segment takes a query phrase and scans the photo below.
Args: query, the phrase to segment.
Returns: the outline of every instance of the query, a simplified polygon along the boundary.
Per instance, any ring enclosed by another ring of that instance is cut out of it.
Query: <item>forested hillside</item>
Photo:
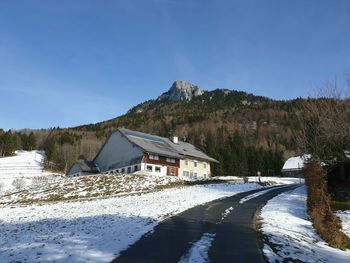
[[[98,123],[65,129],[57,128],[33,131],[33,135],[29,131],[22,131],[17,135],[28,134],[25,136],[34,136],[36,147],[46,149],[48,167],[65,170],[78,158],[93,159],[96,153],[109,134],[119,127],[123,127],[166,137],[174,135],[195,145],[220,161],[220,165],[214,167],[214,175],[244,175],[253,174],[260,170],[266,175],[275,175],[280,173],[284,159],[294,154],[298,148],[295,139],[295,135],[300,128],[296,115],[296,111],[304,101],[300,99],[289,101],[275,101],[267,98],[241,92],[224,89],[219,89],[212,91],[208,91],[198,96],[193,96],[188,100],[172,101],[164,100],[161,96],[157,99],[148,101],[136,106],[123,115],[114,119]]]

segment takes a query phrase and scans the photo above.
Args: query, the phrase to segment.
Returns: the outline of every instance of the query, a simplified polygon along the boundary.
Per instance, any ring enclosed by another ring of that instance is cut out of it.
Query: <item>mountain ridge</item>
[[[274,170],[278,172],[282,164],[282,158],[287,158],[295,154],[298,149],[294,136],[298,131],[298,120],[295,113],[304,100],[279,101],[241,91],[222,89],[206,91],[190,83],[178,83],[156,98],[139,104],[132,108],[126,113],[115,118],[97,123],[82,125],[70,128],[56,128],[34,131],[38,147],[49,153],[48,164],[57,163],[59,168],[63,170],[77,159],[93,159],[103,143],[112,132],[121,127],[169,138],[174,135],[182,138],[221,162],[214,168],[217,175],[230,174],[242,175],[250,173],[257,169],[264,171]]]
[[[163,93],[155,99],[151,99],[138,104],[128,110],[126,114],[133,113],[141,113],[145,110],[149,109],[158,105],[164,105],[164,103],[189,102],[194,99],[212,100],[212,96],[219,94],[217,93],[222,93],[224,96],[231,95],[235,97],[240,98],[243,105],[248,105],[262,101],[273,100],[267,97],[254,95],[254,94],[243,91],[232,90],[225,88],[219,88],[209,91],[201,89],[201,87],[186,81],[176,80],[172,85],[169,90]],[[235,104],[239,104],[239,100],[236,100]],[[116,118],[110,119],[112,120]]]
[[[189,82],[181,80],[176,80],[172,85],[168,91],[159,96],[156,100],[175,101],[182,101],[186,100],[188,101],[192,99],[194,97],[202,95],[204,92],[200,87],[193,84]]]

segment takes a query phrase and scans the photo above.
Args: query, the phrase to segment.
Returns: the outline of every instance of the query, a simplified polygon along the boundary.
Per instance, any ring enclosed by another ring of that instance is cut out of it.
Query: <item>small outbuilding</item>
[[[77,160],[74,165],[68,170],[67,174],[71,175],[69,176],[74,176],[89,175],[98,173],[99,171],[97,167],[94,163],[93,161],[81,160]]]
[[[289,177],[303,177],[302,173],[302,169],[303,169],[306,156],[305,155],[303,156],[298,156],[289,158],[285,163],[283,167],[281,172],[282,174],[282,176]]]

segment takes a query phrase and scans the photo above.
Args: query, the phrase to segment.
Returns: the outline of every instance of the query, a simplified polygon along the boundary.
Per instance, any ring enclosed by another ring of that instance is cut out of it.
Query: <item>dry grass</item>
[[[304,172],[307,188],[308,186],[308,194],[307,205],[308,213],[312,221],[313,225],[316,230],[324,240],[334,247],[343,249],[350,248],[350,238],[344,234],[341,230],[342,229],[340,220],[334,215],[331,206],[331,198],[327,190],[326,179],[326,172],[320,165],[310,164],[304,168]]]
[[[57,182],[44,184],[36,184],[35,187],[29,187],[3,195],[0,199],[0,204],[30,204],[48,202],[66,201],[83,200],[97,198],[104,198],[123,195],[143,193],[162,190],[167,188],[182,187],[199,184],[225,183],[225,181],[214,179],[199,181],[185,181],[177,177],[165,176],[155,176],[140,174],[101,174],[99,175],[94,175],[71,178],[67,177]]]

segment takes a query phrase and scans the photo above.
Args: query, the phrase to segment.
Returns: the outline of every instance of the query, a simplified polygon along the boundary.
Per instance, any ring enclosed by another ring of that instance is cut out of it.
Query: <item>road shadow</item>
[[[117,256],[119,251],[127,249],[129,245],[133,244],[143,235],[154,228],[154,226],[159,222],[151,218],[135,216],[129,217],[105,214],[97,216],[73,218],[68,220],[53,218],[36,221],[18,222],[10,222],[0,221],[0,262],[90,262],[108,262]]]

